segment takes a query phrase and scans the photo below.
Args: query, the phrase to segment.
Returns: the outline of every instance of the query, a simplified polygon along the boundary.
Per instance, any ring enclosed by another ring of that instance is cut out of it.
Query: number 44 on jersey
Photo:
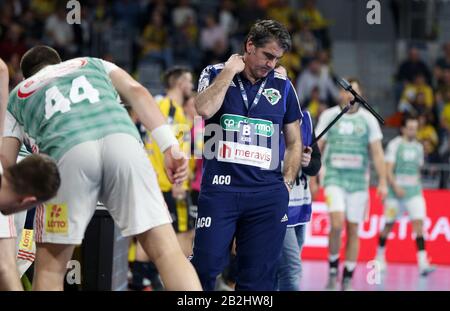
[[[89,82],[84,75],[74,79],[72,82],[70,91],[69,98],[64,97],[64,96],[56,85],[48,89],[45,94],[45,118],[50,119],[54,114],[58,112],[65,113],[71,110],[71,104],[76,104],[81,102],[87,99],[92,105],[100,101],[99,93]]]

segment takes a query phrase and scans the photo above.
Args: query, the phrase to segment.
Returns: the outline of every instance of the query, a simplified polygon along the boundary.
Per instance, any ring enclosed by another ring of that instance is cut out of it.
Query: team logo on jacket
[[[262,95],[264,95],[271,105],[276,105],[281,98],[281,95],[279,91],[276,89],[272,88],[268,88],[263,91]]]

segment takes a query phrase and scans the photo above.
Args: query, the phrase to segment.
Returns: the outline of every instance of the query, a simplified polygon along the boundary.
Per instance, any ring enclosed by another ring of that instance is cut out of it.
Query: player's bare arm
[[[179,183],[186,179],[188,174],[188,163],[186,158],[180,150],[176,139],[173,134],[169,134],[169,126],[165,127],[166,122],[155,101],[150,92],[121,68],[116,68],[109,74],[113,84],[123,101],[131,106],[136,113],[139,119],[148,130],[152,132],[152,136],[157,140],[160,148],[164,153],[166,169],[169,180],[173,183]]]
[[[395,164],[391,162],[386,162],[386,172],[388,184],[390,185],[398,198],[400,198],[404,197],[405,193],[404,191],[396,182],[394,174],[394,168]]]
[[[154,99],[148,90],[130,76],[127,72],[120,68],[116,68],[109,73],[109,74],[115,88],[123,101],[131,106],[138,116],[139,119],[148,130],[151,131],[160,126],[166,124],[164,117],[161,113]]]
[[[7,108],[9,88],[9,77],[8,68],[1,58],[0,59],[0,137],[3,137],[4,123],[6,110]],[[0,138],[0,142],[1,144],[1,140]]]
[[[378,177],[378,183],[377,192],[381,199],[385,198],[387,194],[387,185],[386,168],[384,160],[384,153],[380,139],[370,143],[370,150],[371,154]]]
[[[3,168],[6,168],[16,163],[17,157],[20,149],[21,143],[17,138],[13,137],[2,137],[2,142],[0,152],[0,158]]]
[[[234,76],[244,70],[245,64],[241,55],[233,54],[225,64],[223,69],[211,85],[203,91],[197,95],[195,102],[196,109],[199,114],[206,119],[208,119],[214,115],[220,108],[223,102],[225,95]]]
[[[283,132],[284,132],[286,149],[284,160],[283,174],[284,180],[289,182],[294,181],[297,175],[300,168],[303,146],[301,136],[300,123],[297,121],[284,125]]]
[[[18,131],[19,126],[14,118],[10,113],[6,111],[4,122],[4,134],[8,136],[0,138],[2,142],[0,145],[0,158],[4,169],[16,163],[20,148],[23,139],[23,135],[19,129]]]

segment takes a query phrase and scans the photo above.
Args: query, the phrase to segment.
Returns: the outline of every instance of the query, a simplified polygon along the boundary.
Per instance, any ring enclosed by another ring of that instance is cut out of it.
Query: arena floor
[[[371,285],[367,281],[367,276],[370,271],[363,263],[357,265],[354,276],[353,285],[354,290],[361,291],[446,291],[450,290],[450,266],[437,266],[436,270],[425,278],[419,275],[417,266],[412,264],[400,264],[398,263],[388,264],[386,271],[381,274],[380,283]],[[303,261],[303,275],[301,283],[301,290],[306,291],[318,291],[323,290],[327,281],[328,271],[328,264],[324,261]]]

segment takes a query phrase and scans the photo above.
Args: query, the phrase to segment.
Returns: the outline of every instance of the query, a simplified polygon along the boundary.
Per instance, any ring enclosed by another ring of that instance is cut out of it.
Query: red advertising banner
[[[425,190],[424,194],[427,206],[427,218],[425,222],[425,236],[428,255],[432,263],[450,265],[450,190]],[[313,204],[313,213],[311,221],[306,228],[306,239],[302,254],[303,259],[326,259],[328,255],[328,242],[329,220],[322,190]],[[402,214],[398,219],[389,237],[386,247],[386,261],[391,262],[407,262],[412,263],[416,262],[416,249],[415,238],[407,214]],[[375,257],[379,233],[384,225],[384,216],[382,203],[376,195],[375,189],[370,189],[370,211],[367,219],[360,227],[359,231],[360,237],[360,248],[359,261],[369,261]],[[342,259],[344,257],[344,246],[341,250]]]

